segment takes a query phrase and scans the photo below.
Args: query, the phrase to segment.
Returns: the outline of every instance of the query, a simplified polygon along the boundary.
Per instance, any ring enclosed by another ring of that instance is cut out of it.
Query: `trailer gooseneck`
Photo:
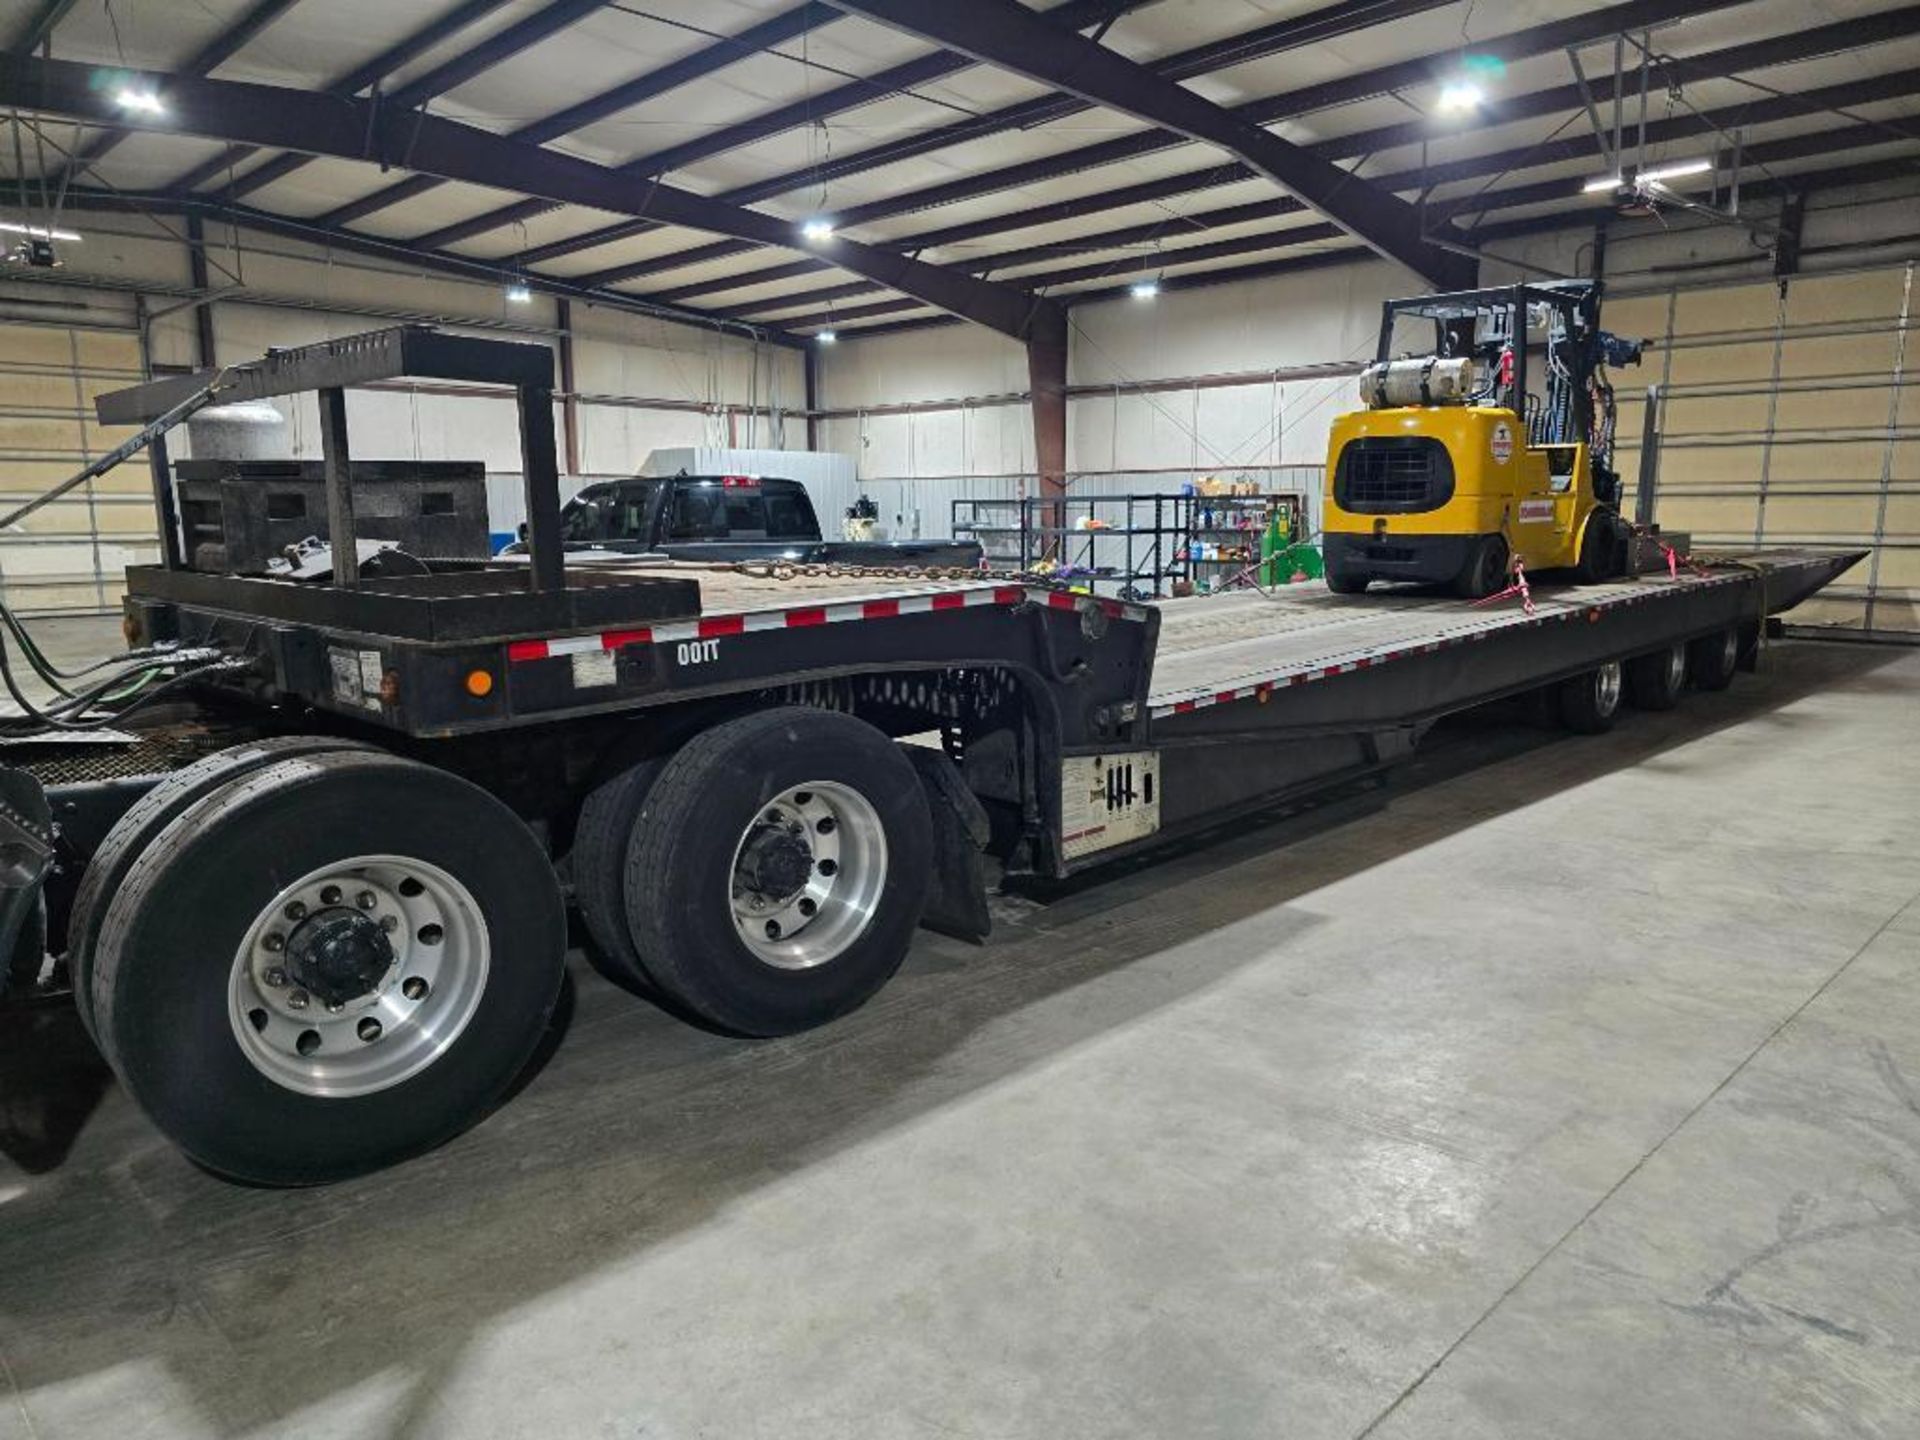
[[[530,564],[432,564],[371,575],[344,564],[331,582],[195,572],[180,560],[163,449],[154,461],[166,562],[128,571],[125,628],[141,653],[193,656],[170,701],[117,719],[118,732],[26,737],[22,721],[0,735],[0,951],[16,975],[68,980],[79,1015],[130,1092],[163,1131],[205,1166],[251,1182],[316,1183],[397,1162],[459,1132],[500,1099],[537,1044],[561,986],[569,893],[608,972],[730,1032],[774,1036],[820,1024],[863,1004],[898,968],[917,924],[984,936],[987,856],[1008,872],[1059,876],[1406,756],[1437,717],[1508,694],[1549,689],[1573,728],[1604,729],[1624,700],[1670,706],[1684,684],[1725,686],[1766,622],[1852,565],[1858,553],[1755,552],[1680,573],[1538,592],[1533,613],[1402,592],[1349,599],[1314,588],[1129,605],[1010,577],[909,585],[850,576],[777,579],[672,563],[567,572],[559,534],[549,351],[405,327],[270,356],[217,377],[224,399],[319,391],[333,553],[356,555],[344,388],[405,375],[511,385],[522,416]],[[103,421],[147,424],[180,407],[206,376],[102,396]]]

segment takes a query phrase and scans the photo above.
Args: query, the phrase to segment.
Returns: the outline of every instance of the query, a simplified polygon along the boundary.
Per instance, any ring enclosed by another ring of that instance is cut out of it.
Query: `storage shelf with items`
[[[1304,496],[1286,492],[1255,492],[1218,481],[1201,481],[1189,502],[1191,507],[1186,554],[1196,590],[1205,591],[1246,584],[1283,585],[1304,569],[1318,573],[1317,557],[1306,543]]]

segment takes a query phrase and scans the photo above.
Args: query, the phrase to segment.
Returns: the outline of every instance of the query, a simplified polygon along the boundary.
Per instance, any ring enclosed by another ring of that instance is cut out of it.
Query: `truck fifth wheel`
[[[10,722],[0,741],[0,948],[15,995],[70,982],[80,1014],[128,1091],[169,1138],[210,1169],[251,1182],[313,1184],[397,1162],[458,1133],[500,1100],[537,1045],[561,984],[569,891],[610,974],[712,1027],[775,1036],[831,1021],[867,1000],[901,964],[916,925],[984,937],[988,861],[1006,874],[1060,877],[1212,825],[1227,815],[1373,772],[1409,755],[1438,717],[1508,695],[1548,692],[1573,730],[1605,729],[1625,702],[1659,708],[1731,680],[1768,621],[1842,573],[1861,553],[1771,549],[1703,559],[1675,572],[1534,590],[1532,610],[1396,590],[1349,598],[1310,586],[1138,605],[1064,591],[1025,576],[918,582],[845,574],[783,578],[669,561],[567,567],[552,439],[552,355],[542,348],[400,327],[102,396],[99,416],[152,447],[165,561],[128,571],[124,621],[141,686]],[[506,385],[519,399],[529,526],[526,558],[501,562],[415,558],[357,542],[343,390],[403,376]],[[180,556],[163,436],[201,403],[320,392],[328,541],[268,575],[196,571]]]

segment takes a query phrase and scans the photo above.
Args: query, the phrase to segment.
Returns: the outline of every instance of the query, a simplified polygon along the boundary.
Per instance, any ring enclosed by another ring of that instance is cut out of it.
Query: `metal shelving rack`
[[[1064,579],[1081,579],[1144,597],[1162,594],[1173,579],[1189,579],[1190,522],[1196,497],[1164,493],[1133,494],[1071,494],[1059,497],[1028,496],[1022,499],[960,499],[953,501],[951,527],[954,538],[979,540],[989,564],[1029,571],[1047,560],[1060,568]]]
[[[1146,598],[1165,594],[1173,581],[1188,581],[1202,588],[1216,588],[1259,560],[1262,538],[1277,507],[1289,540],[1301,539],[1304,496],[1285,492],[1250,495],[1197,495],[1149,492],[1133,494],[1071,494],[1060,496],[953,500],[950,530],[954,538],[979,540],[990,566],[1028,570],[1049,560],[1074,577]]]

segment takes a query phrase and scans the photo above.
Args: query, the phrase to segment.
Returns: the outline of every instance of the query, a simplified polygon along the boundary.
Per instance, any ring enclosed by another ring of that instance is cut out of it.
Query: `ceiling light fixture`
[[[1145,279],[1132,283],[1129,288],[1129,293],[1133,299],[1140,301],[1148,301],[1157,297],[1160,292],[1160,282],[1156,279]]]
[[[143,90],[127,87],[119,90],[115,96],[116,103],[123,109],[157,116],[166,114],[166,106],[156,92],[149,90]]]
[[[531,302],[533,295],[530,287],[525,282],[512,282],[505,289],[505,299],[511,303],[522,304]]]
[[[815,338],[816,342],[823,345],[830,345],[837,342],[837,333],[830,328],[816,333]]]
[[[0,221],[0,233],[18,234],[32,238],[72,243],[82,242],[83,238],[81,234],[71,231]]]
[[[1584,194],[1609,192],[1631,184],[1657,183],[1709,172],[1715,163],[1709,158],[1695,158],[1649,169],[1638,174],[1630,181],[1618,174],[1600,177],[1587,181],[1583,187]]]
[[[1445,84],[1438,95],[1437,112],[1444,115],[1455,115],[1469,113],[1478,109],[1487,96],[1480,86],[1470,81],[1460,80]]]
[[[819,217],[807,219],[801,226],[802,238],[811,243],[820,243],[832,238],[834,234],[834,227],[830,221]]]

